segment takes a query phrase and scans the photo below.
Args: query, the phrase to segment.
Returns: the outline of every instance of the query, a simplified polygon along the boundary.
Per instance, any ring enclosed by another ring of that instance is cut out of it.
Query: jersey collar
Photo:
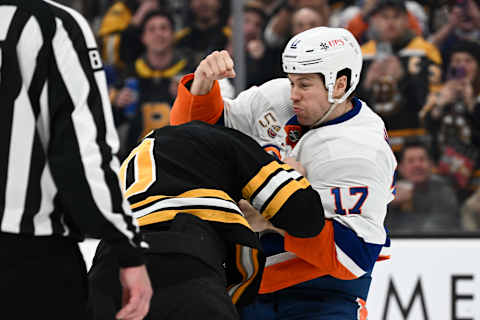
[[[317,126],[313,127],[314,128],[324,127],[325,126],[337,124],[344,122],[352,118],[358,114],[360,112],[362,104],[360,100],[356,98],[353,98],[352,101],[353,107],[351,110],[344,114],[334,119],[328,121]]]

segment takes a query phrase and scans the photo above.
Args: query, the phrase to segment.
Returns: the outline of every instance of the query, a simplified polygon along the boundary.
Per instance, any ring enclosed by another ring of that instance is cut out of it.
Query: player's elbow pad
[[[319,234],[323,229],[325,222],[324,212],[320,197],[310,186],[309,188],[295,192],[274,217],[270,220],[274,226],[286,230],[291,235],[295,237],[304,238],[313,237]]]

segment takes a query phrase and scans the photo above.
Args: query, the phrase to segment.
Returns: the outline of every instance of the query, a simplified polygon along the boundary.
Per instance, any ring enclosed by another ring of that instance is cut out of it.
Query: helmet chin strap
[[[313,124],[312,123],[311,128],[315,128],[319,126],[326,121],[326,120],[338,105],[345,101],[350,94],[352,93],[355,88],[350,88],[341,98],[337,99],[333,98],[333,96],[334,86],[330,84],[329,86],[328,84],[328,100],[331,104],[329,108],[322,117]]]

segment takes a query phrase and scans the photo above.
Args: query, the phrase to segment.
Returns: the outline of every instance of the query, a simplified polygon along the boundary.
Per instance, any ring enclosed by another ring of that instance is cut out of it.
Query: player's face
[[[322,80],[318,74],[288,74],[291,85],[291,98],[293,105],[294,112],[296,113],[299,123],[305,126],[311,126],[320,119],[326,113],[330,106],[328,99],[328,92],[326,89]]]
[[[423,148],[418,147],[414,147],[406,150],[404,154],[399,168],[401,173],[406,179],[415,184],[420,184],[427,181],[429,179],[431,172],[431,163],[428,156],[426,152]]]
[[[146,46],[147,50],[153,50],[159,52],[169,49],[172,45],[174,37],[173,29],[169,21],[166,17],[159,16],[155,16],[150,18],[146,24],[142,36],[142,43]]]

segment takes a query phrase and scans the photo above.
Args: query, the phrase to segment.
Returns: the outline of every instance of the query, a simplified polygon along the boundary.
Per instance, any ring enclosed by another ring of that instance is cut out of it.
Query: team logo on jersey
[[[268,128],[267,132],[269,136],[269,137],[274,138],[276,137],[281,128],[280,126],[276,125],[272,125],[272,126]]]
[[[300,125],[286,125],[285,128],[286,134],[287,132],[286,143],[289,145],[293,147],[294,147],[300,138],[302,134],[302,129]]]
[[[259,123],[262,127],[267,128],[272,124],[278,123],[276,118],[272,112],[266,112],[258,121]]]

